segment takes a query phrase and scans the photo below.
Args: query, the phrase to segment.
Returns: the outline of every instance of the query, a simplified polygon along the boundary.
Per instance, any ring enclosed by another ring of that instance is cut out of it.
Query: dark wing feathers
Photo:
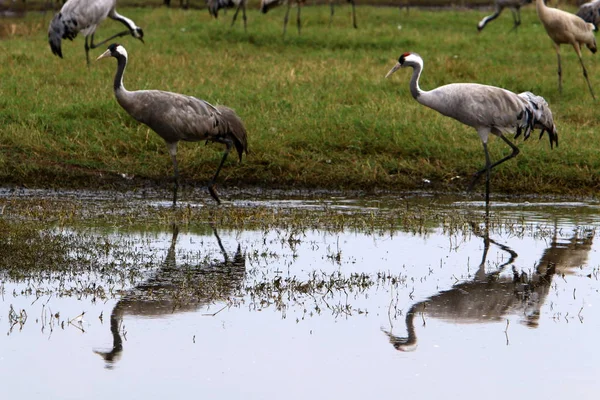
[[[248,154],[247,137],[247,133],[242,121],[233,110],[225,106],[216,106],[220,113],[218,119],[220,122],[226,136],[232,138],[241,162],[243,152],[244,153]]]
[[[524,108],[523,112],[518,116],[519,121],[515,138],[516,138],[523,132],[525,141],[534,129],[541,129],[540,135],[540,139],[546,131],[549,138],[551,149],[554,145],[558,146],[558,132],[554,123],[552,113],[545,99],[530,92],[524,92],[517,95],[522,99]]]
[[[600,22],[600,1],[596,0],[584,4],[580,7],[576,14],[586,22],[594,24],[596,30],[598,29],[598,25]]]

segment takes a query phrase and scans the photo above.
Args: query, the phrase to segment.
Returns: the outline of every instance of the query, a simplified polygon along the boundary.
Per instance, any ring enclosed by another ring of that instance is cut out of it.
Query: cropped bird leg
[[[581,51],[580,47],[578,43],[576,43],[572,46],[574,47],[577,54],[583,70],[583,74],[585,78],[591,95],[594,100],[595,100],[595,96],[592,89],[585,66],[582,59]]]
[[[215,174],[208,184],[208,190],[211,196],[216,200],[218,204],[221,204],[221,201],[214,187],[215,182],[224,163],[228,155],[233,144],[231,140],[227,139],[223,139],[220,141],[226,145],[226,149],[224,153],[220,163]]]
[[[178,180],[179,174],[178,169],[178,165],[176,157],[177,149],[177,142],[172,143],[167,143],[168,150],[172,160],[174,169],[174,176],[173,199],[173,206],[176,206],[178,187],[179,187]]]
[[[487,149],[487,145],[484,141],[484,149],[486,156],[486,167],[480,170],[475,173],[471,182],[466,191],[471,191],[474,186],[477,182],[481,175],[485,172],[486,174],[486,202],[489,202],[489,173],[493,168],[510,159],[518,155],[520,151],[516,145],[515,145],[503,135],[500,135],[500,138],[506,142],[512,149],[512,153],[498,161],[488,166],[489,162],[489,154]]]

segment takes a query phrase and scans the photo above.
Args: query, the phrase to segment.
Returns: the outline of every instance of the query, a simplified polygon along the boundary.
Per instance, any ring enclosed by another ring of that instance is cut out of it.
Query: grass
[[[359,30],[350,28],[350,6],[339,6],[330,29],[328,6],[304,7],[302,36],[296,33],[294,12],[285,38],[280,34],[285,7],[260,15],[255,6],[248,13],[248,33],[244,33],[241,22],[230,30],[231,11],[214,21],[205,10],[120,7],[120,11],[144,28],[146,45],[130,37],[118,39],[129,51],[130,60],[124,81],[128,90],[161,89],[184,93],[234,108],[244,121],[249,133],[250,155],[238,166],[232,156],[220,175],[220,186],[290,187],[405,191],[422,188],[424,178],[432,182],[427,188],[444,191],[463,191],[471,174],[484,165],[484,155],[476,131],[418,104],[407,91],[410,71],[402,70],[386,81],[383,77],[404,50],[421,53],[426,63],[420,86],[426,90],[452,82],[476,82],[504,87],[518,93],[528,90],[547,98],[559,129],[560,147],[551,151],[546,139],[518,143],[522,153],[493,172],[491,189],[498,192],[591,195],[600,187],[600,147],[594,139],[599,110],[588,93],[575,52],[563,45],[563,94],[557,92],[556,57],[552,46],[531,5],[521,10],[523,22],[517,33],[509,33],[513,21],[508,11],[477,35],[476,24],[488,11],[456,9],[436,11],[361,6],[357,8]],[[111,85],[117,63],[111,58],[86,67],[82,36],[63,44],[64,61],[52,55],[47,43],[47,27],[53,13],[49,12],[0,21],[0,71],[0,183],[50,187],[105,187],[130,188],[147,184],[168,184],[173,169],[163,141],[145,126],[136,122],[116,103]],[[214,144],[180,143],[179,157],[182,180],[201,185],[213,175],[222,153],[222,146]],[[600,81],[599,62],[586,49],[584,57],[594,88]],[[119,23],[105,20],[97,32],[100,39],[122,29]],[[510,151],[504,143],[492,137],[489,149],[496,160]],[[95,49],[91,56],[96,57],[105,49]]]

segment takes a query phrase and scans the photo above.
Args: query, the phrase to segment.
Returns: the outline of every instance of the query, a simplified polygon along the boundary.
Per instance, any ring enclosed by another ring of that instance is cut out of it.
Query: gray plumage
[[[215,18],[218,18],[218,11],[221,9],[225,9],[237,7],[232,19],[231,26],[233,26],[237,18],[240,8],[242,9],[242,15],[244,26],[245,32],[247,28],[246,5],[247,0],[208,0],[207,3],[209,14]]]
[[[600,0],[595,0],[584,4],[580,7],[576,14],[578,16],[588,23],[592,23],[595,27],[596,32],[598,30],[598,26],[600,23]]]
[[[295,2],[297,6],[297,25],[298,35],[301,31],[301,6],[306,0],[261,0],[260,10],[264,15],[271,9],[276,7],[287,3],[287,8],[286,13],[284,19],[283,32],[284,37],[285,35],[291,6],[292,2]],[[345,0],[351,4],[352,8],[352,22],[355,29],[357,28],[355,10],[355,0]],[[329,0],[330,8],[330,20],[329,25],[331,26],[334,14],[334,0]]]
[[[529,92],[525,92],[518,95],[510,91],[496,87],[471,83],[458,83],[442,86],[430,91],[422,91],[419,86],[419,80],[423,67],[423,60],[417,53],[405,53],[400,56],[397,64],[387,73],[386,78],[402,67],[413,67],[413,72],[410,84],[410,90],[413,97],[420,103],[460,122],[476,129],[482,141],[486,158],[486,167],[476,173],[468,189],[472,188],[482,174],[486,172],[486,203],[489,203],[489,176],[491,169],[513,157],[519,153],[519,149],[503,135],[507,133],[514,133],[516,138],[522,133],[527,140],[534,128],[541,129],[541,136],[544,132],[548,133],[551,149],[555,143],[558,147],[558,133],[550,109],[544,99]],[[492,164],[490,160],[487,145],[490,133],[499,137],[513,149],[511,154]]]
[[[582,57],[581,48],[583,45],[587,46],[592,53],[596,53],[597,49],[596,41],[594,35],[594,25],[583,20],[579,17],[575,15],[555,8],[547,7],[543,0],[537,0],[536,8],[538,16],[544,27],[548,35],[552,40],[556,51],[558,64],[558,80],[559,92],[562,92],[562,73],[560,51],[560,44],[571,44],[576,51],[582,67],[584,77],[587,83],[591,96],[595,98]]]
[[[514,27],[511,30],[517,29],[520,24],[521,24],[520,9],[521,6],[531,3],[532,0],[495,0],[495,12],[491,15],[485,17],[479,22],[477,27],[479,31],[483,30],[486,25],[490,22],[498,17],[502,12],[505,8],[509,8],[513,16]]]
[[[57,14],[56,13],[49,25],[48,36],[50,47],[53,53],[61,58],[63,57],[61,45],[62,39],[67,39],[72,40],[81,32],[85,37],[85,47],[87,64],[89,64],[89,49],[93,49],[115,38],[129,34],[143,42],[143,31],[132,20],[117,13],[116,8],[116,0],[68,0]],[[94,43],[94,34],[99,24],[108,17],[121,22],[129,29],[119,33],[97,44]],[[91,40],[88,45],[88,36]]]
[[[147,125],[165,140],[174,166],[174,181],[173,204],[176,205],[178,184],[177,145],[179,141],[210,141],[226,144],[226,150],[215,174],[208,185],[209,194],[220,204],[220,200],[214,188],[214,184],[232,146],[236,148],[240,162],[244,151],[247,155],[247,135],[246,130],[241,120],[233,110],[224,106],[214,106],[203,100],[190,96],[157,90],[127,91],[123,85],[123,76],[127,61],[127,53],[124,47],[118,44],[112,44],[98,59],[112,56],[118,60],[118,66],[114,81],[114,90],[117,101],[134,119]]]

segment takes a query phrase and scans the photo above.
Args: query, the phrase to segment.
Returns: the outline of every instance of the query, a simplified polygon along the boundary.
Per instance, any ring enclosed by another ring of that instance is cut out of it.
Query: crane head
[[[144,35],[142,28],[138,27],[137,27],[130,31],[133,37],[138,39],[143,43],[145,43],[143,39],[143,35]]]
[[[394,67],[386,74],[385,78],[387,78],[399,69],[403,67],[410,66],[414,67],[416,63],[417,64],[422,65],[422,60],[419,54],[406,52],[399,57],[398,61]]]
[[[108,49],[95,60],[99,60],[108,57],[113,57],[118,58],[121,56],[125,56],[123,57],[127,58],[127,52],[123,46],[117,43],[112,43],[114,44],[109,45]]]

